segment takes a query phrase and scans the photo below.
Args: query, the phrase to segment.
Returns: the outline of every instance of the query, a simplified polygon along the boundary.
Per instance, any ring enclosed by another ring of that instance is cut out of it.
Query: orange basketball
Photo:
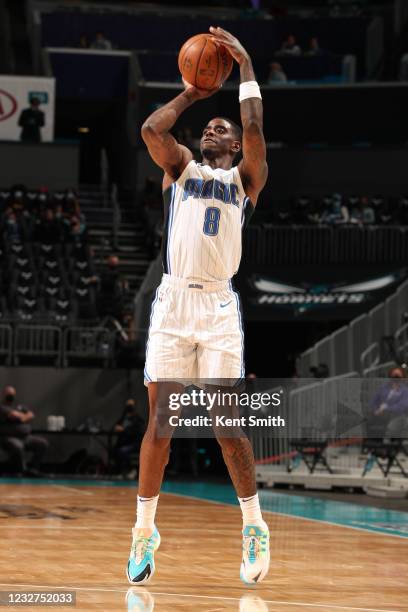
[[[207,90],[219,87],[229,76],[231,72],[233,64],[233,58],[226,48],[213,40],[210,34],[199,34],[192,37],[186,41],[179,52],[178,61],[179,69],[185,81],[198,88]]]

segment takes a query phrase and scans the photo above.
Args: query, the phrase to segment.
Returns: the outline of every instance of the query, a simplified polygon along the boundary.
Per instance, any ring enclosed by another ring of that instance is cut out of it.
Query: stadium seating
[[[45,188],[35,191],[19,185],[0,190],[0,224],[1,228],[0,253],[0,361],[7,364],[34,363],[49,363],[60,365],[74,361],[84,365],[92,363],[107,363],[115,358],[114,349],[119,332],[124,335],[125,317],[129,311],[129,302],[124,294],[121,302],[123,311],[115,311],[119,319],[113,326],[101,315],[99,289],[100,278],[106,265],[106,258],[117,246],[116,253],[124,249],[123,264],[129,269],[125,278],[130,300],[142,278],[148,262],[144,260],[144,250],[136,244],[127,242],[135,236],[134,224],[123,223],[123,236],[117,227],[113,232],[113,211],[95,188],[84,188],[81,193],[81,202],[70,188],[63,192],[49,193]],[[142,232],[136,240],[143,243],[144,237]]]

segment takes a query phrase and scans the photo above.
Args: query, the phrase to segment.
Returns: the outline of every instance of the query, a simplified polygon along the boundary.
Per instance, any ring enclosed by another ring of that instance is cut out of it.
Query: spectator
[[[297,56],[301,55],[302,51],[300,47],[297,43],[294,35],[289,35],[286,40],[282,44],[281,48],[276,55],[289,56]]]
[[[400,367],[396,367],[391,369],[388,374],[390,380],[382,384],[374,396],[370,404],[370,408],[369,433],[375,437],[401,437],[408,436],[408,388],[404,369]]]
[[[4,388],[3,397],[0,407],[0,428],[1,436],[0,441],[4,449],[8,452],[13,463],[13,468],[18,475],[27,474],[27,475],[36,476],[40,475],[41,462],[48,447],[48,442],[41,437],[32,435],[30,424],[34,417],[34,413],[21,404],[15,405],[16,393],[15,387],[9,386]],[[26,465],[26,451],[32,452],[33,456],[30,468]]]
[[[100,316],[113,316],[118,319],[121,319],[124,295],[127,288],[127,283],[122,277],[119,268],[119,258],[114,255],[110,255],[107,259],[107,266],[102,272],[98,279],[99,283],[98,300],[98,311]]]
[[[24,235],[23,228],[21,224],[21,220],[19,221],[16,214],[13,209],[9,208],[6,212],[5,216],[4,233],[9,242],[19,242],[23,241]]]
[[[88,49],[90,45],[89,44],[88,36],[84,33],[82,33],[79,38],[78,44],[78,48],[83,49]]]
[[[19,118],[18,124],[22,129],[20,137],[20,140],[26,142],[41,142],[41,129],[45,124],[45,114],[39,109],[40,103],[39,99],[36,97],[31,97],[30,108],[23,109]]]
[[[84,220],[74,214],[71,218],[65,219],[66,235],[67,241],[79,245],[86,244],[88,234],[86,224]]]
[[[361,225],[366,225],[375,223],[375,214],[373,209],[370,205],[368,196],[363,196],[359,199],[358,206],[354,207],[351,213],[350,220],[351,223]]]
[[[270,69],[268,77],[267,83],[271,85],[277,85],[287,83],[288,79],[280,63],[276,62],[272,62],[270,65]]]
[[[121,476],[127,474],[128,479],[136,477],[136,470],[129,472],[131,465],[131,457],[139,451],[141,442],[146,426],[145,421],[140,414],[135,401],[133,398],[129,398],[126,402],[124,411],[121,417],[115,425],[113,431],[119,434],[114,449],[114,455],[116,467]]]
[[[324,52],[320,47],[319,42],[317,37],[312,37],[309,42],[309,46],[307,50],[305,51],[305,55],[312,56],[320,56],[324,54]]]
[[[112,50],[112,44],[110,40],[106,38],[103,32],[102,31],[98,31],[97,33],[96,31],[95,39],[91,45],[92,50],[93,49],[100,50],[105,50],[107,51]]]
[[[327,208],[322,214],[320,220],[321,223],[326,223],[334,225],[345,223],[349,222],[349,212],[346,206],[343,204],[341,195],[336,193],[332,197]]]

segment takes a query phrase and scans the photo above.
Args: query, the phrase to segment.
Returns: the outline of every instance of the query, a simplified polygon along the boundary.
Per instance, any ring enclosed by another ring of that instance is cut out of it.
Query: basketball
[[[185,81],[198,88],[210,90],[221,86],[231,73],[233,62],[233,58],[226,48],[213,40],[212,36],[208,34],[199,34],[192,37],[186,41],[179,52],[178,61],[180,71]]]

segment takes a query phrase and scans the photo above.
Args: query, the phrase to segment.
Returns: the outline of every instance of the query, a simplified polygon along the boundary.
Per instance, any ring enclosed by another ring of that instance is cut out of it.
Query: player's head
[[[202,134],[200,145],[201,154],[205,158],[210,160],[225,156],[230,156],[231,162],[241,149],[242,143],[242,130],[236,123],[229,119],[222,117],[217,117],[210,120],[204,128]]]

